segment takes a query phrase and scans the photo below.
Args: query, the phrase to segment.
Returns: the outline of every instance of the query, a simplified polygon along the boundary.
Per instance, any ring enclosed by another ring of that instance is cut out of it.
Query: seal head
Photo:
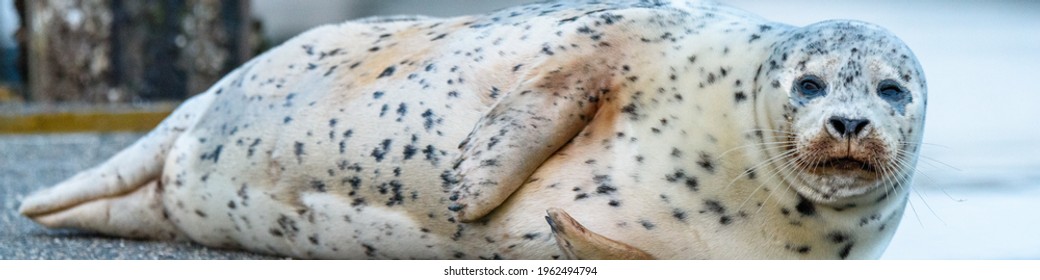
[[[871,194],[885,196],[910,180],[916,160],[923,129],[927,92],[924,74],[911,51],[903,42],[883,28],[867,23],[851,21],[826,21],[791,31],[785,40],[780,40],[764,66],[764,80],[758,81],[761,92],[768,101],[759,104],[762,108],[759,121],[773,128],[768,133],[776,144],[769,151],[785,180],[801,195],[817,203],[836,205],[854,203],[858,200],[870,199]]]

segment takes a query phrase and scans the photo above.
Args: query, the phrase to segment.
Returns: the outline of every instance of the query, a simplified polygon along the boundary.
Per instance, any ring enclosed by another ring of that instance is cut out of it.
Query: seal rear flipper
[[[195,124],[199,117],[209,106],[213,99],[212,94],[202,94],[187,101],[168,117],[154,130],[100,165],[82,172],[52,187],[38,191],[24,199],[19,209],[20,213],[45,225],[43,218],[48,217],[45,221],[53,221],[76,217],[87,221],[95,218],[83,216],[102,213],[95,210],[84,210],[95,206],[84,206],[92,202],[134,197],[135,193],[159,179],[167,154],[175,141],[181,134]],[[80,206],[88,207],[76,209]]]
[[[559,248],[570,259],[611,259],[634,260],[644,260],[655,259],[649,254],[632,246],[603,236],[588,230],[563,210],[556,208],[549,208],[547,212],[546,219],[550,226]]]
[[[132,238],[167,240],[185,239],[184,237],[169,220],[164,212],[160,196],[161,190],[157,181],[153,181],[130,193],[118,196],[101,198],[82,203],[63,210],[33,217],[34,221],[50,228],[72,228],[90,231],[108,235]]]
[[[600,66],[593,66],[590,60],[566,67],[540,71],[534,78],[528,79],[503,97],[477,124],[472,132],[460,145],[461,155],[453,167],[459,181],[450,189],[450,198],[453,202],[449,209],[463,222],[476,221],[496,208],[518,189],[543,162],[580,132],[593,118],[601,104],[600,98],[611,90],[609,75],[600,74]]]

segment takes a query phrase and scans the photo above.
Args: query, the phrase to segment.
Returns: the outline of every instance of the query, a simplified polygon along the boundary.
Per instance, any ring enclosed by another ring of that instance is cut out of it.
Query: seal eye
[[[908,94],[906,90],[900,86],[894,81],[890,80],[883,80],[878,86],[878,95],[883,99],[890,102],[898,102],[904,100],[907,94]]]
[[[797,84],[798,91],[806,98],[810,99],[818,97],[825,95],[825,89],[824,84],[819,78],[815,76],[809,75],[810,76],[805,76],[800,79]]]

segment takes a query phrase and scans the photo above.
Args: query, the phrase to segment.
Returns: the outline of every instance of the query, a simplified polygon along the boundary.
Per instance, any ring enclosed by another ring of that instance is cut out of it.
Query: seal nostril
[[[857,135],[863,131],[865,127],[869,124],[869,121],[864,119],[858,119],[856,120],[849,120],[854,124],[853,126],[852,124],[853,128],[852,135]]]
[[[869,121],[865,119],[851,119],[840,117],[831,117],[828,121],[831,126],[839,133],[845,138],[850,137],[857,135],[863,131],[869,123]]]
[[[842,118],[835,117],[831,117],[829,121],[831,126],[843,137],[846,133],[846,128]]]

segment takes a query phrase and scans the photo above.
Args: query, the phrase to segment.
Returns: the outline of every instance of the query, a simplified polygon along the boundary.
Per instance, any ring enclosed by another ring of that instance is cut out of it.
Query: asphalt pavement
[[[71,230],[54,230],[45,228],[18,214],[17,209],[22,199],[35,190],[47,187],[101,162],[138,139],[143,134],[131,133],[117,133],[95,134],[73,134],[0,135],[0,259],[227,259],[269,259],[277,257],[232,250],[215,249],[188,242],[169,242],[113,238],[90,233]]]

